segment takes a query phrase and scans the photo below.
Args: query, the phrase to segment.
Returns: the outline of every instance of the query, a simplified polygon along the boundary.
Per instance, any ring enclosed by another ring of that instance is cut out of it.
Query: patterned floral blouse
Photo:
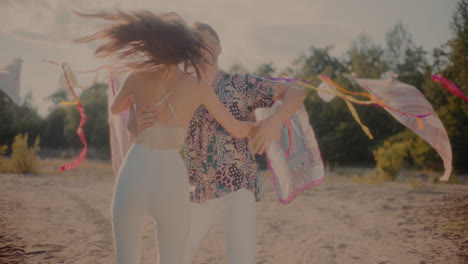
[[[184,156],[189,175],[189,182],[191,186],[190,195],[191,201],[200,203],[206,200],[222,197],[227,194],[245,188],[256,193],[258,189],[257,165],[248,145],[248,138],[239,139],[232,136],[211,116],[204,106],[200,106],[196,111],[190,124],[184,147]],[[220,100],[236,119],[243,121],[255,121],[253,112],[256,108],[269,107],[274,103],[273,99],[274,91],[277,83],[266,79],[258,78],[246,73],[230,74],[220,71],[212,85]]]

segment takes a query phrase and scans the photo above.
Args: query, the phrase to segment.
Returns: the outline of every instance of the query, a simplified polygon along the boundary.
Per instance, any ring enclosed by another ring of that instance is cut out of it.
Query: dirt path
[[[257,207],[257,264],[292,263],[296,264],[331,263],[359,264],[452,263],[467,263],[468,258],[468,185],[432,185],[416,189],[405,183],[387,183],[379,185],[356,184],[349,180],[331,178],[321,185],[308,191],[286,206],[276,202],[269,179],[265,178],[265,193]],[[29,176],[0,173],[0,263],[115,263],[110,217],[110,205],[113,188],[113,177],[110,168],[97,171],[91,169],[77,174]],[[224,263],[224,236],[220,228],[214,228],[205,239],[193,263]],[[157,255],[152,223],[149,218],[143,241],[143,263],[154,263]]]

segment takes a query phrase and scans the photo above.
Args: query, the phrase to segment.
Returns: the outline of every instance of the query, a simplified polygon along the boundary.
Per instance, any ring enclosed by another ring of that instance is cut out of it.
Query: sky
[[[101,62],[93,58],[93,46],[88,44],[79,44],[70,42],[75,38],[92,33],[101,26],[103,22],[80,18],[73,14],[72,9],[83,12],[112,11],[118,8],[125,10],[147,9],[154,12],[177,12],[190,23],[198,20],[209,24],[218,31],[223,49],[219,62],[222,68],[227,69],[235,63],[240,63],[250,70],[254,70],[259,64],[272,62],[280,71],[290,65],[301,53],[305,53],[311,45],[318,47],[333,45],[332,55],[340,56],[349,48],[351,41],[363,33],[368,34],[375,43],[385,46],[385,33],[400,20],[406,25],[416,44],[429,51],[447,42],[452,36],[449,26],[453,14],[458,0],[291,0],[287,1],[265,0],[98,0],[0,0],[0,65],[5,64],[17,57],[24,59],[21,80],[21,96],[32,92],[33,98],[32,102],[38,109],[41,115],[45,116],[51,104],[45,98],[60,87],[60,67],[42,62],[42,58],[69,63],[75,70],[88,70],[98,66]],[[85,84],[94,78],[91,75],[79,75],[79,81]]]

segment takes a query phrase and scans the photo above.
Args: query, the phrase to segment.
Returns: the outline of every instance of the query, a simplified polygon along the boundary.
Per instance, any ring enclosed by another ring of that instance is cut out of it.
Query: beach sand
[[[257,264],[320,264],[324,263],[349,264],[393,264],[468,263],[468,185],[395,182],[379,183],[359,183],[346,176],[346,170],[342,168],[341,173],[331,172],[322,184],[305,192],[288,205],[277,202],[269,176],[265,172],[262,177],[264,192],[257,206]],[[110,212],[111,199],[114,185],[114,177],[109,163],[87,161],[77,169],[60,174],[54,172],[37,175],[0,174],[0,263],[100,263],[115,263]],[[204,240],[193,262],[197,264],[225,263],[224,235],[220,227],[214,227]],[[142,263],[156,263],[157,251],[152,221],[149,217],[143,236]],[[44,161],[47,166],[58,167],[63,161]],[[348,177],[355,172],[350,171]]]

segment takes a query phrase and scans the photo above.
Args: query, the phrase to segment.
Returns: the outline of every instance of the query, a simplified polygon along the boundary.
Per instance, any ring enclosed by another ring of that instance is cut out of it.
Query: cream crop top
[[[135,143],[143,145],[149,147],[157,149],[171,149],[180,150],[184,143],[187,131],[187,127],[180,126],[180,122],[172,106],[168,100],[168,98],[175,88],[172,88],[167,94],[162,87],[163,97],[152,106],[157,106],[165,102],[167,103],[170,110],[178,126],[176,127],[171,127],[158,123],[156,123],[151,127],[145,129],[138,134],[135,139]]]

